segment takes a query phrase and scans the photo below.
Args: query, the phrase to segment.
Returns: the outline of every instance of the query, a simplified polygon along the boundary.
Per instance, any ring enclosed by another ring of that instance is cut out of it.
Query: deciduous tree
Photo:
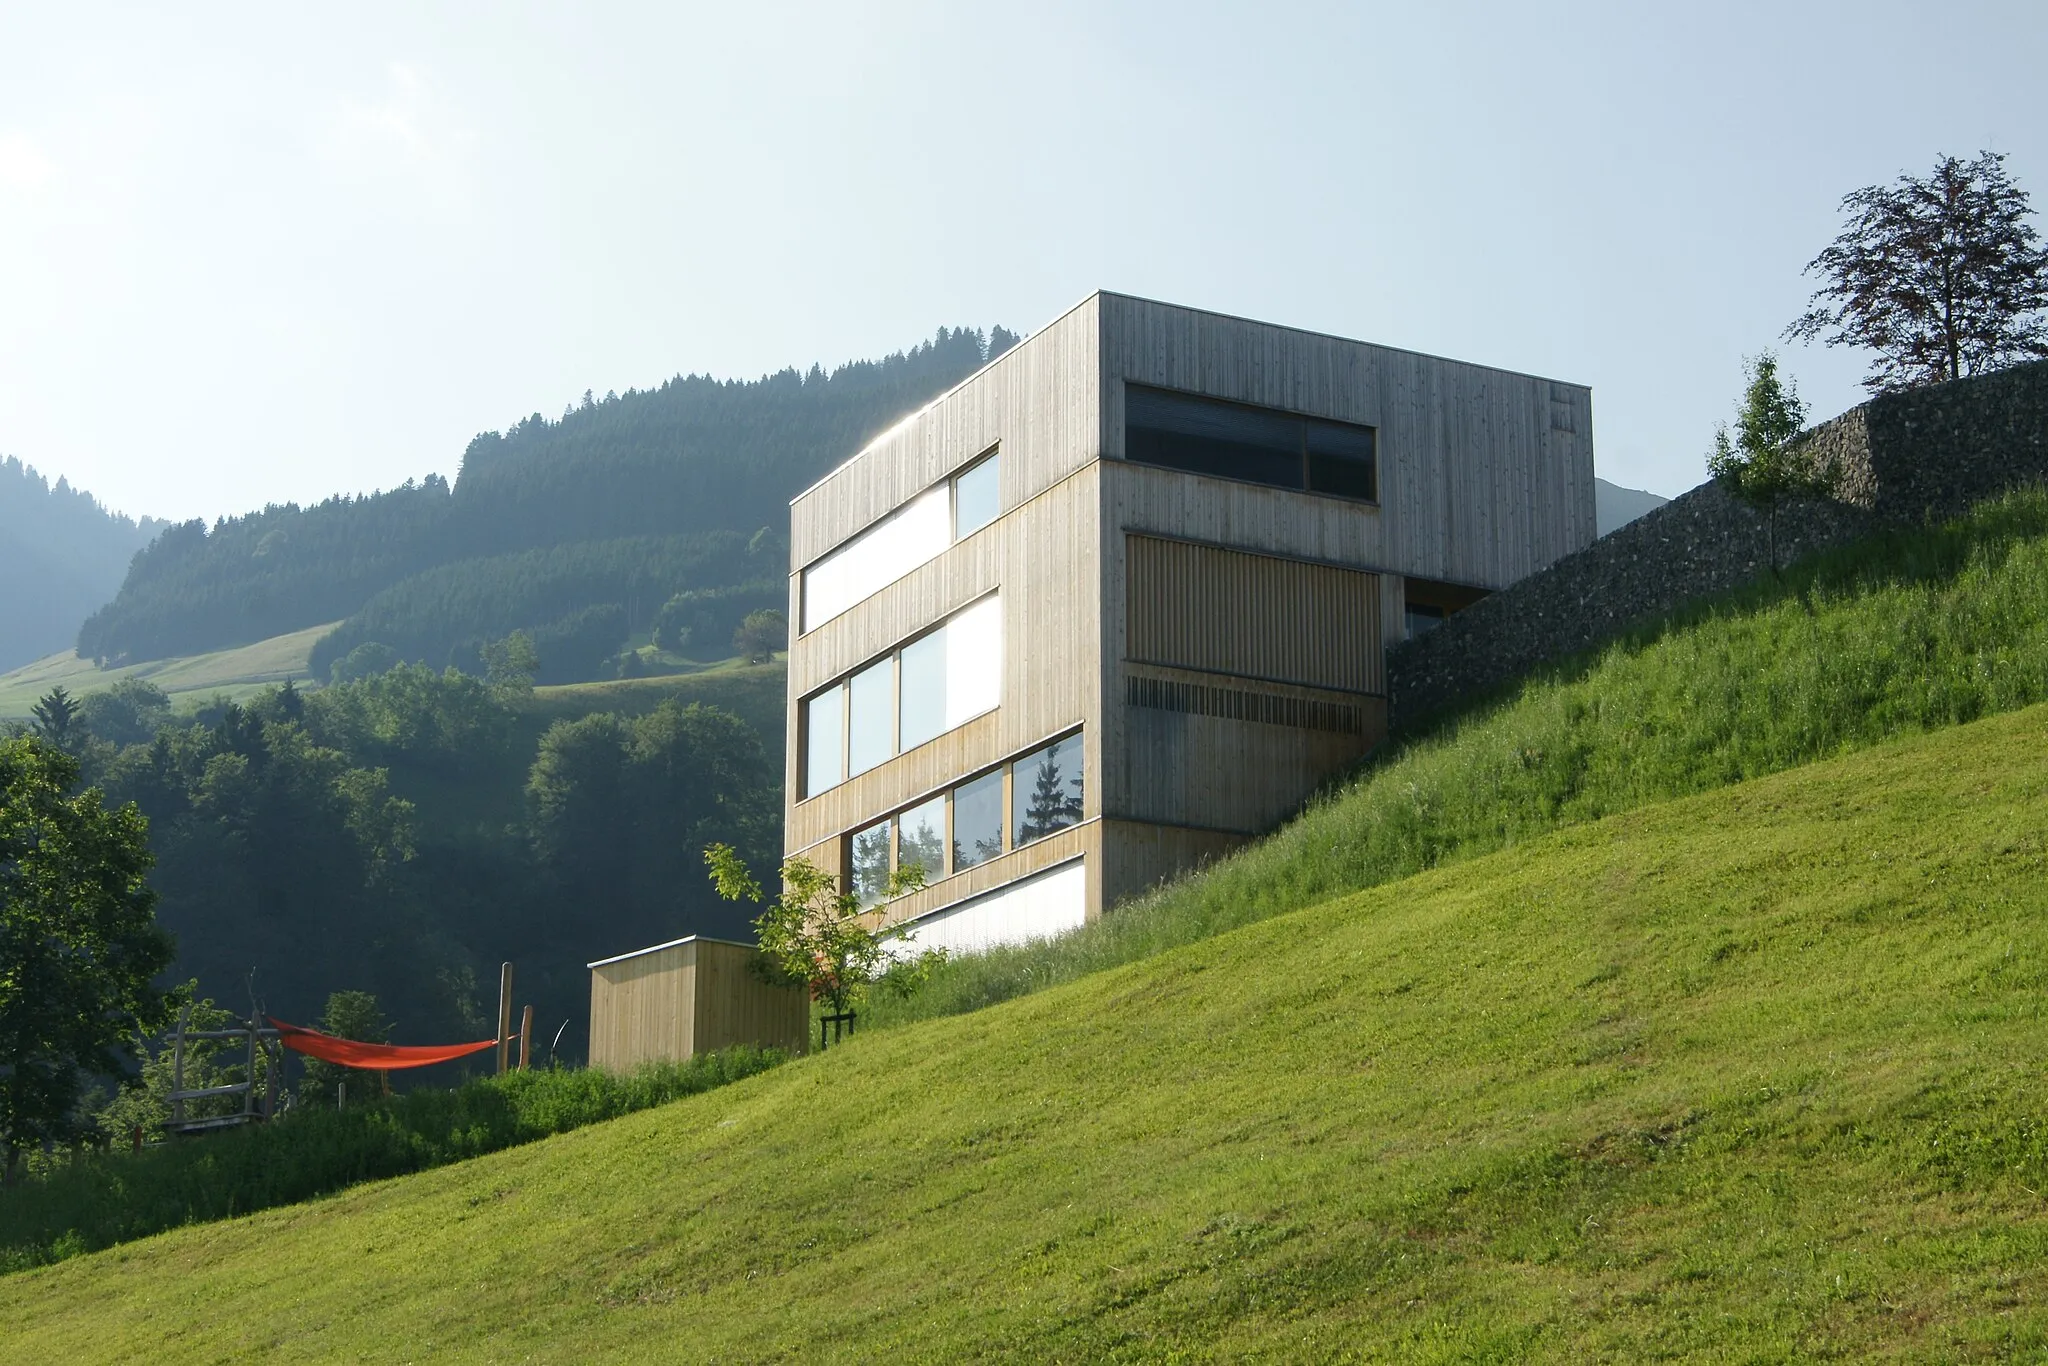
[[[1767,351],[1746,363],[1748,381],[1736,419],[1733,439],[1726,424],[1718,425],[1707,463],[1710,475],[1723,481],[1738,498],[1759,510],[1765,516],[1771,570],[1775,576],[1779,568],[1775,533],[1778,510],[1788,500],[1821,492],[1823,479],[1793,446],[1805,423],[1806,408],[1792,383],[1779,377],[1777,358]]]
[[[1847,222],[1840,236],[1805,268],[1823,280],[1807,311],[1786,330],[1786,338],[1868,348],[1877,356],[1864,384],[1874,392],[1887,392],[1978,374],[2048,354],[2048,259],[2031,224],[2028,196],[2005,174],[2003,154],[1983,152],[1972,162],[1944,156],[1926,180],[1903,174],[1893,185],[1859,188],[1840,203]]]
[[[146,823],[132,804],[109,810],[97,788],[74,793],[79,767],[71,756],[34,736],[0,742],[0,1151],[7,1185],[16,1180],[22,1154],[33,1145],[71,1141],[83,1128],[77,1111],[83,1085],[91,1075],[117,1075],[134,1056],[137,1038],[166,1025],[174,996],[151,983],[172,961],[173,941],[154,921],[155,894],[144,880],[151,863]]]

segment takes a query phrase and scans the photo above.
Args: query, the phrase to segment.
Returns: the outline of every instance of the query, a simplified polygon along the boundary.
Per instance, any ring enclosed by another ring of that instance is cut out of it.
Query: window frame
[[[869,659],[798,700],[800,752],[796,768],[803,780],[804,791],[800,801],[809,801],[910,752],[902,746],[902,712],[903,652],[949,627],[957,619],[991,601],[1000,601],[1003,593],[999,587],[969,601],[922,630],[902,640],[885,653]],[[850,771],[852,748],[852,681],[886,660],[890,664],[889,707],[890,753],[857,773]],[[841,694],[840,749],[837,781],[815,791],[810,788],[812,754],[810,708],[815,701],[836,690]],[[995,702],[911,746],[917,749],[1001,708],[1004,694],[998,677]]]
[[[1372,425],[1126,379],[1125,384],[1123,459],[1133,464],[1263,488],[1271,488],[1375,508],[1380,507],[1380,428]],[[1135,389],[1197,404],[1218,405],[1262,415],[1283,417],[1296,424],[1300,484],[1285,484],[1152,461],[1131,455],[1129,393]],[[1373,451],[1369,467],[1372,495],[1363,496],[1315,488],[1309,434],[1313,423],[1368,433]]]
[[[1082,814],[1071,824],[1020,843],[1016,839],[1016,774],[1018,765],[1070,740],[1081,741],[1084,813],[1086,787],[1085,727],[1076,725],[1046,737],[996,763],[979,767],[910,801],[890,807],[882,813],[842,832],[839,838],[844,867],[843,889],[856,892],[855,841],[879,827],[886,831],[887,868],[883,878],[893,877],[903,865],[901,847],[904,816],[938,800],[943,802],[941,871],[923,885],[928,887],[1000,859],[1086,824],[1089,818]],[[959,790],[994,775],[1000,776],[1000,850],[963,868],[955,864],[956,833],[955,804]],[[862,905],[863,912],[880,908],[896,898],[885,897]]]
[[[959,480],[1000,458],[1002,442],[998,439],[933,483],[925,486],[865,526],[824,551],[798,570],[799,639],[847,614],[883,590],[966,539],[959,530]],[[878,531],[910,507],[942,487],[947,491],[947,544],[922,561],[852,601],[831,616],[814,623],[811,619],[810,576],[824,563],[863,538]],[[1000,463],[994,468],[997,482],[995,511],[988,522],[965,534],[971,536],[1000,520],[1004,513],[1001,502]]]

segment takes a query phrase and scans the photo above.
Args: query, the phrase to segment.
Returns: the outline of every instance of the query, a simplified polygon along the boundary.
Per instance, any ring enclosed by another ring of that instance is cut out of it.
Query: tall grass
[[[1530,678],[1511,693],[1478,704],[1375,756],[1355,778],[1319,798],[1273,836],[1116,910],[1097,923],[1052,940],[961,957],[938,969],[924,991],[905,1001],[877,1000],[867,1013],[875,1026],[972,1010],[1342,894],[1508,846],[1555,828],[1772,773],[1918,731],[1962,723],[2048,698],[2048,492],[2029,488],[1982,505],[1965,518],[1937,527],[1882,536],[1820,557]]]
[[[785,1059],[777,1050],[737,1047],[675,1063],[650,1064],[626,1075],[590,1069],[515,1072],[471,1081],[452,1089],[420,1089],[348,1110],[300,1108],[271,1123],[168,1142],[141,1153],[85,1154],[0,1195],[0,1272],[22,1269],[177,1227],[313,1198],[364,1181],[418,1171],[533,1140],[708,1090],[768,1069]]]

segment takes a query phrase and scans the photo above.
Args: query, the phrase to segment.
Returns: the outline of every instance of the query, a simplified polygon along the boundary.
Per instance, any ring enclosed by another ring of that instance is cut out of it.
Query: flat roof
[[[758,946],[752,943],[705,935],[692,935],[588,963],[585,967],[592,969],[657,952],[699,940],[751,949]]]
[[[1478,361],[1473,361],[1307,328],[1109,290],[1096,289],[1034,331],[1024,334],[1010,350],[989,360],[960,382],[895,421],[790,500],[792,507],[901,428],[972,383],[998,363],[1053,326],[1094,299],[1105,296],[1257,326],[1266,327],[1442,362],[1498,372],[1523,378],[1590,389],[1590,386]]]

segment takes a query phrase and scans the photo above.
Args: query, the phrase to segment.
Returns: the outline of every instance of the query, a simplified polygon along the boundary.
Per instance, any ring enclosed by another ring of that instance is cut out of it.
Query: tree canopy
[[[155,894],[144,879],[151,865],[146,823],[133,804],[109,809],[97,788],[77,793],[78,760],[36,737],[0,741],[0,1150],[9,1184],[29,1146],[70,1141],[82,1127],[78,1104],[89,1077],[117,1073],[133,1058],[138,1034],[166,1024],[174,995],[152,984],[173,959],[173,941],[154,921]]]
[[[1847,221],[1841,234],[1805,268],[1823,281],[1806,312],[1786,329],[1787,338],[1866,348],[1876,354],[1864,385],[1874,392],[1886,392],[1983,373],[2048,354],[2048,258],[2031,223],[2028,195],[2005,173],[2003,154],[1983,152],[1972,162],[1945,155],[1926,179],[1903,175],[1890,186],[1869,186],[1850,193],[1840,204]]]

